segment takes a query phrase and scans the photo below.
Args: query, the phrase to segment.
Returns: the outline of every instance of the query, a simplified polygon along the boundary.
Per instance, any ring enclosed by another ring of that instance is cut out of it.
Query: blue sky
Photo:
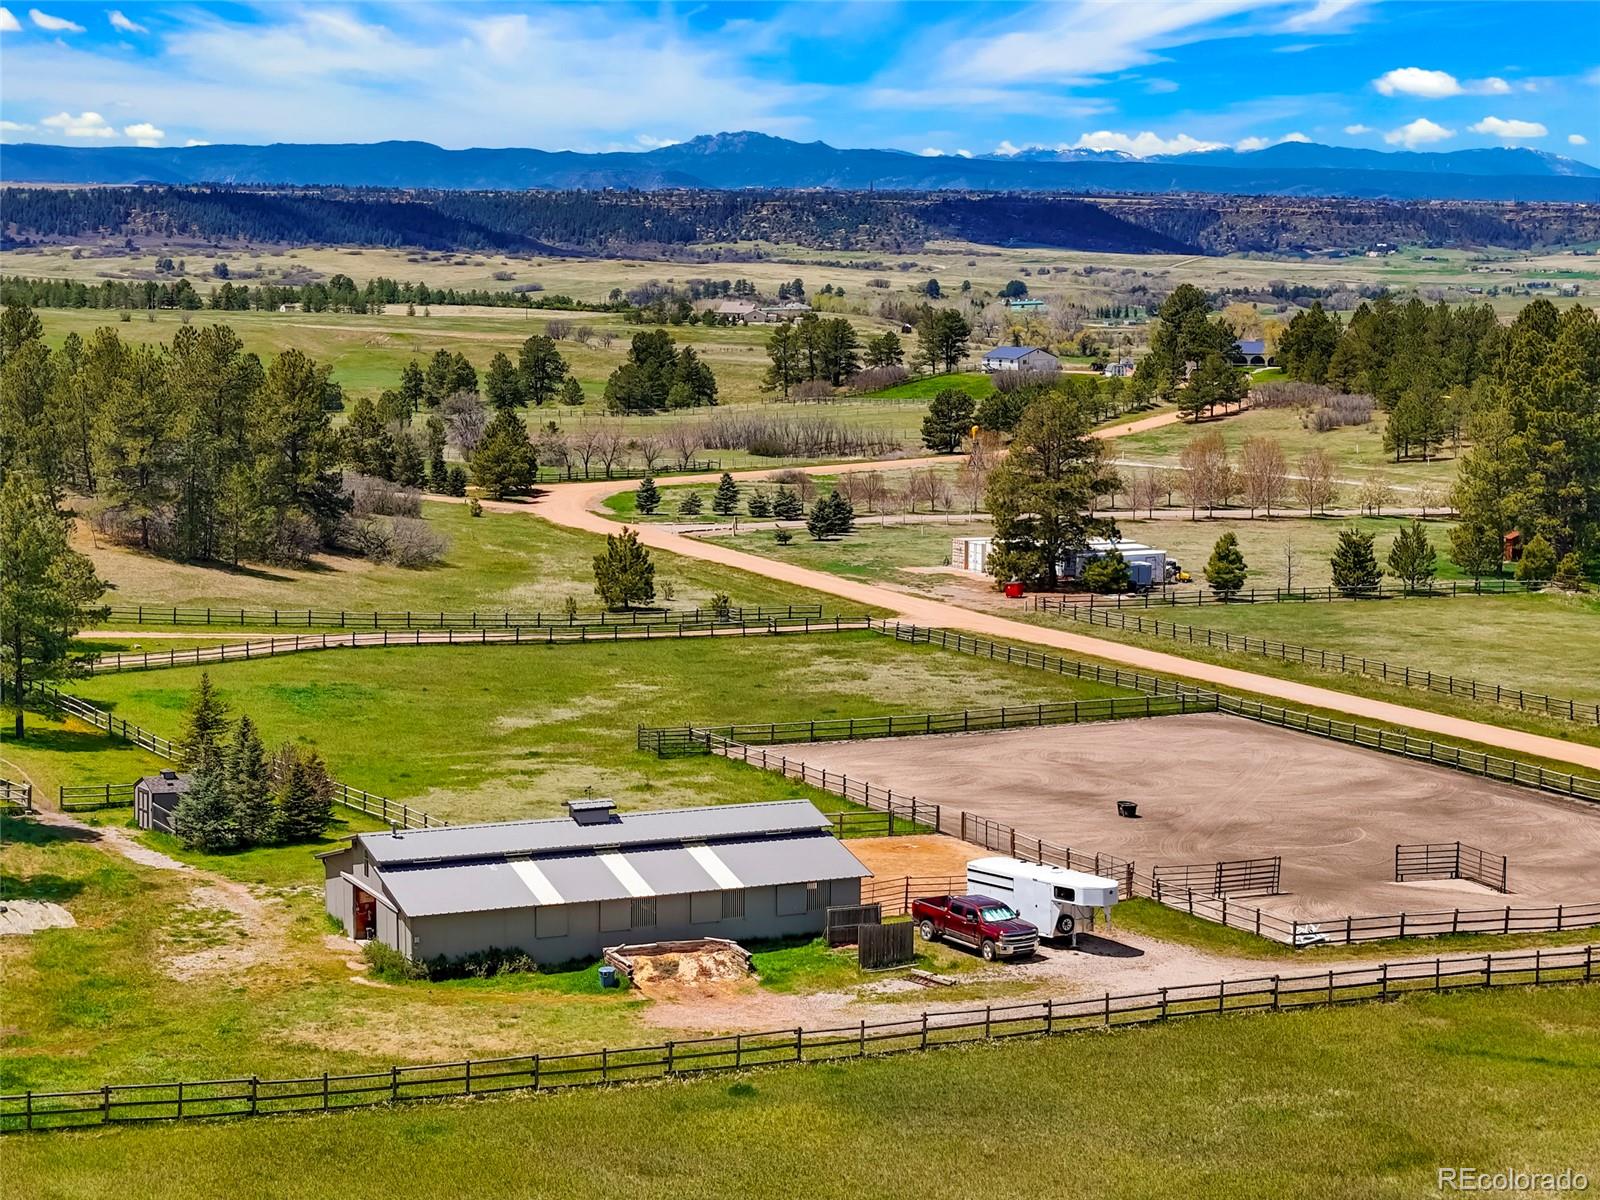
[[[1062,0],[1052,3],[867,3],[529,4],[421,3],[101,4],[7,1],[0,11],[0,139],[91,146],[425,139],[446,146],[526,146],[579,150],[642,149],[718,130],[753,129],[798,139],[934,153],[987,153],[1034,145],[1110,148],[1145,154],[1224,146],[1253,150],[1289,138],[1388,149],[1444,150],[1517,144],[1600,162],[1600,3],[1532,0]]]

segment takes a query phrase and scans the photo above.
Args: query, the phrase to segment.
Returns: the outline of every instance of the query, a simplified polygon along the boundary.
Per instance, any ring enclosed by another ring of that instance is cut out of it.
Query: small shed
[[[985,354],[982,361],[983,370],[990,372],[1011,371],[1057,371],[1060,367],[1060,360],[1056,355],[1041,347],[1017,346],[1000,346]]]
[[[177,805],[190,788],[191,776],[169,769],[164,769],[155,775],[141,778],[134,786],[134,803],[136,822],[140,828],[175,834],[174,815]]]
[[[951,543],[950,564],[954,569],[983,574],[987,572],[986,559],[993,548],[993,536],[952,537]]]

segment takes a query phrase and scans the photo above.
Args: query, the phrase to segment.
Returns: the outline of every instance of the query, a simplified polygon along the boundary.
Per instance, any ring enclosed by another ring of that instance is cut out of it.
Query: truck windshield
[[[1011,907],[1001,904],[986,906],[980,909],[980,916],[984,921],[997,922],[1012,920],[1017,918],[1017,914]]]

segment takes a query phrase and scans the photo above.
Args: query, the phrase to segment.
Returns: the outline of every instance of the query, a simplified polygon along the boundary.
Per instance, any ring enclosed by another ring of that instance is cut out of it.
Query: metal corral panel
[[[833,836],[798,836],[716,845],[714,849],[718,857],[746,887],[789,884],[838,879],[858,879],[872,874]]]
[[[580,824],[569,818],[410,830],[398,834],[358,834],[358,839],[378,865],[615,847],[677,841],[828,829],[829,821],[809,801],[796,800],[669,810],[621,815],[609,822]]]

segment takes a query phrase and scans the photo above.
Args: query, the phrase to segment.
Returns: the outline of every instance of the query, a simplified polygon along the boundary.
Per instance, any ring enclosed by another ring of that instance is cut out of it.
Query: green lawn
[[[953,373],[914,378],[894,387],[868,394],[867,398],[883,400],[907,400],[928,401],[947,389],[953,389],[965,392],[979,401],[995,392],[992,376],[982,372],[958,372]]]
[[[856,532],[843,538],[817,541],[800,529],[787,547],[777,544],[771,531],[755,531],[718,535],[706,540],[848,578],[928,591],[964,577],[926,569],[948,565],[952,537],[991,534],[993,525],[985,518],[953,513],[948,521],[859,526]]]
[[[84,722],[28,710],[25,715],[25,737],[19,741],[14,736],[10,709],[5,711],[0,729],[0,777],[34,784],[36,804],[46,802],[54,807],[60,786],[81,786],[108,783],[127,783],[169,764],[130,743],[111,738]]]
[[[1240,1196],[1397,1198],[1433,1195],[1438,1166],[1600,1173],[1600,1125],[1591,1084],[1600,1067],[1600,993],[1593,988],[1462,994],[1289,1014],[1200,1019],[1163,1026],[633,1087],[212,1125],[202,1123],[16,1139],[6,1150],[12,1187],[41,1200],[71,1200],[117,1194],[132,1177],[160,1178],[164,1197],[322,1196],[345,1188],[326,1173],[358,1146],[362,1187],[376,1194],[514,1194],[555,1198],[659,1195],[692,1183],[697,1197],[789,1196],[845,1200],[887,1194],[966,1200],[970,1196],[1070,1195],[1139,1200],[1158,1195],[1235,1200]],[[616,1152],[597,1154],[596,1129]],[[977,1132],[974,1113],[993,1126]]]
[[[377,565],[353,557],[323,556],[307,567],[256,567],[233,571],[221,567],[179,563],[79,538],[79,547],[91,555],[101,576],[113,584],[105,602],[113,605],[154,604],[191,608],[256,608],[346,610],[560,613],[568,596],[586,613],[601,607],[593,589],[592,559],[603,546],[603,539],[520,513],[471,517],[465,505],[431,502],[423,505],[425,520],[451,541],[443,564],[423,570]],[[657,601],[685,608],[705,603],[717,592],[728,593],[736,604],[824,603],[830,613],[838,608],[831,598],[749,574],[655,551]]]
[[[298,737],[316,744],[339,779],[420,806],[449,820],[492,820],[554,814],[565,800],[589,787],[630,807],[761,800],[796,794],[798,785],[711,756],[663,760],[635,750],[635,725],[730,722],[953,709],[1108,694],[1104,687],[862,634],[554,646],[429,647],[325,652],[229,664],[210,673],[228,703],[251,714],[270,741]],[[130,721],[176,736],[198,668],[176,669],[84,679],[73,689]]]

